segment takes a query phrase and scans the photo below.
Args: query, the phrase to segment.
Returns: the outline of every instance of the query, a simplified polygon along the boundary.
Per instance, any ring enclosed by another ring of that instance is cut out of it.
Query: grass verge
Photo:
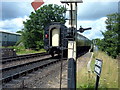
[[[103,60],[102,72],[100,77],[99,86],[100,89],[105,89],[105,90],[109,88],[118,88],[118,63],[117,59],[113,59],[107,55],[106,54],[106,53],[99,51],[98,52],[94,52],[94,55],[90,65],[92,71],[88,72],[87,69],[87,65],[83,65],[85,66],[81,69],[83,70],[78,70],[77,83],[77,88],[94,88],[96,79],[96,74],[94,73],[94,69],[95,59],[97,58]]]
[[[16,52],[17,55],[20,55],[33,53],[38,53],[47,52],[43,49],[41,49],[37,51],[30,49],[25,49],[25,47],[21,46],[11,46],[7,47],[7,48],[13,48]],[[0,47],[2,48],[6,48],[6,47]]]

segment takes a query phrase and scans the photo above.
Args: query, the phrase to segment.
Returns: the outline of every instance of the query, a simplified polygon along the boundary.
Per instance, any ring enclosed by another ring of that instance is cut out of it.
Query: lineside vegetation
[[[106,29],[108,29],[104,32],[101,32],[104,38],[102,39],[95,39],[97,46],[98,44],[99,49],[105,52],[110,56],[113,58],[117,58],[117,57],[120,53],[120,14],[116,13],[108,15],[107,14],[107,18],[105,22],[106,24]]]
[[[54,4],[48,4],[50,5],[45,5],[36,11],[35,12],[31,12],[31,15],[29,16],[29,20],[28,18],[24,23],[23,21],[24,27],[20,33],[22,34],[22,38],[21,41],[24,45],[26,49],[29,49],[38,50],[42,48],[43,48],[44,44],[43,42],[44,34],[44,27],[50,23],[53,22],[58,22],[65,23],[65,16],[64,18],[63,13],[65,13],[66,9],[64,7],[56,5],[57,4],[52,5]]]
[[[96,79],[96,74],[94,72],[95,59],[97,58],[103,60],[102,72],[100,77],[99,86],[100,90],[102,89],[105,90],[111,88],[118,88],[118,73],[119,75],[118,68],[119,68],[118,64],[118,60],[116,59],[114,59],[109,56],[105,53],[101,51],[97,51],[99,52],[95,52],[94,55],[94,56],[91,62],[91,70],[93,71],[88,71],[87,68],[87,63],[84,65],[82,69],[78,69],[77,72],[78,73],[77,76],[77,88],[91,88],[93,89],[95,85]]]
[[[36,50],[29,49],[25,49],[25,47],[23,46],[11,46],[7,47],[8,48],[11,48],[15,50],[17,55],[21,55],[34,53],[38,53],[47,52],[43,49],[40,49],[36,51]],[[1,48],[6,48],[6,47],[0,47]]]

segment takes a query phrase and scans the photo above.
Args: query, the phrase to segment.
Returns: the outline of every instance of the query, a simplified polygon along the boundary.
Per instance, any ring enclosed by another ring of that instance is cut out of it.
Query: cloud
[[[78,26],[82,26],[84,28],[90,27],[93,29],[91,30],[85,31],[84,33],[80,33],[90,39],[101,38],[102,40],[103,37],[101,31],[105,32],[104,31],[106,30],[106,26],[105,21],[107,18],[105,17],[103,17],[99,19],[94,21],[90,20],[86,21],[88,20],[84,21],[86,20],[82,21],[78,21]]]
[[[99,1],[98,3],[98,0],[94,0],[88,1],[89,0],[84,0],[84,2],[79,4],[78,5],[78,16],[79,18],[77,19],[86,20],[93,20],[98,19],[107,15],[108,14],[115,12],[117,12],[118,8],[118,3],[116,2],[101,2]],[[16,18],[20,17],[29,16],[32,11],[34,12],[34,10],[31,5],[31,2],[35,1],[33,0],[23,0],[25,1],[21,0],[4,0],[2,3],[1,1],[2,5],[2,18],[3,20]],[[60,2],[60,0],[45,0],[45,1],[44,5],[49,4],[54,4],[63,5]],[[108,1],[110,0],[106,0]]]
[[[26,21],[26,19],[30,19],[26,16],[22,17],[24,18],[16,18],[9,20],[0,21],[0,30],[6,31],[15,32],[22,29],[23,27],[23,21]]]
[[[81,20],[96,20],[100,18],[107,16],[106,15],[118,12],[118,2],[88,2],[84,3],[78,4],[78,19]]]
[[[61,5],[63,4],[59,1],[61,0],[53,0],[55,1],[51,0],[42,0],[45,1],[45,4],[56,4]]]
[[[30,12],[34,12],[34,10],[32,6],[31,7],[31,2],[35,1],[33,0],[28,0],[24,1],[26,0],[23,1],[19,0],[17,1],[11,0],[11,2],[7,0],[2,1],[4,2],[0,2],[0,3],[2,6],[2,12],[1,10],[2,14],[2,19],[0,19],[1,20],[11,19],[16,18],[22,17],[22,19],[25,15],[28,16],[32,13]],[[55,4],[62,5],[60,2],[60,0],[54,0],[56,1],[50,0],[46,0],[44,4],[44,5],[49,4]]]
[[[30,2],[2,2],[2,20],[11,19],[16,18],[23,17],[26,16],[24,15],[29,16],[32,11],[34,11],[32,7]]]
[[[102,2],[118,2],[120,0],[83,0],[81,1],[88,2],[99,2],[97,1]],[[33,0],[4,0],[4,2],[31,2],[35,0]],[[45,1],[51,1],[53,0],[42,0]],[[54,0],[57,1],[61,1],[59,0]],[[53,1],[53,2],[54,2],[55,1]]]

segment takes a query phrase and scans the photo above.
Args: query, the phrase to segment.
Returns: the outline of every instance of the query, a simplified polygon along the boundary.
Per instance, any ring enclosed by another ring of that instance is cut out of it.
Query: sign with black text
[[[102,68],[102,62],[103,64],[102,60],[98,59],[96,59],[95,62],[95,66],[94,70],[97,75],[100,76]]]

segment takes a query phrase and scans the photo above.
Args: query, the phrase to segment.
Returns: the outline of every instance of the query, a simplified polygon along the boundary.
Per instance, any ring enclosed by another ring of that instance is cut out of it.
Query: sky
[[[101,33],[101,31],[106,31],[106,27],[105,20],[108,18],[106,17],[109,13],[110,14],[118,12],[118,1],[120,0],[81,0],[84,2],[78,4],[78,19],[77,23],[78,29],[81,25],[83,28],[92,27],[92,29],[83,33],[82,34],[90,39],[100,38],[102,39],[103,37]],[[31,12],[34,12],[34,10],[31,5],[31,2],[35,0],[0,0],[0,31],[4,31],[15,32],[20,30],[24,27],[23,25],[23,21],[26,21],[26,19],[29,19],[29,16]],[[54,4],[63,5],[60,2],[60,0],[43,0],[45,1],[44,5],[49,4]]]

